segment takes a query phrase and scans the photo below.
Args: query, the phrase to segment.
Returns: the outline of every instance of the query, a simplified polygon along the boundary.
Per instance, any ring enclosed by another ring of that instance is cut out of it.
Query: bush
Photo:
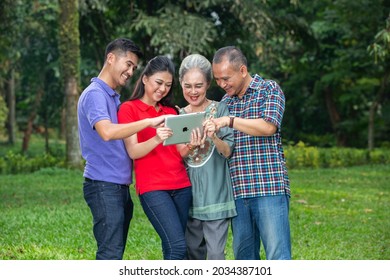
[[[345,167],[369,164],[390,164],[390,149],[378,149],[370,152],[364,149],[348,148],[320,148],[307,146],[301,141],[294,145],[289,145],[284,149],[287,167],[290,169],[295,168],[312,168],[335,167]]]
[[[369,153],[370,163],[377,164],[390,164],[390,149],[375,149],[377,150],[373,150]]]
[[[321,160],[321,167],[346,167],[359,165],[368,164],[368,153],[366,150],[351,148],[332,148],[326,149],[320,148]]]
[[[346,167],[370,164],[390,164],[390,149],[377,149],[370,152],[364,149],[348,148],[320,148],[306,145],[301,141],[295,145],[287,145],[284,149],[285,156],[288,169],[311,168],[325,168]],[[42,153],[28,156],[12,151],[7,152],[5,156],[0,157],[0,174],[8,174],[29,173],[49,167],[53,168],[57,167],[61,168],[66,167],[65,158],[62,152],[58,152],[57,155]]]
[[[13,152],[14,151],[9,151],[4,157],[0,158],[0,174],[9,174],[28,173],[36,171],[46,167],[64,167],[65,165],[64,159],[55,157],[51,155],[47,154],[38,155],[30,158],[22,154]]]
[[[304,143],[300,141],[296,146],[289,146],[285,151],[286,163],[288,168],[294,168],[311,167],[318,168],[320,165],[319,150],[314,147],[307,147]]]

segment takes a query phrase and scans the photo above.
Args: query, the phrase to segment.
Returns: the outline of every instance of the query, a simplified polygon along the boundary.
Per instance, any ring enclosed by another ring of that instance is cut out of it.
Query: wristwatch
[[[233,128],[234,120],[235,116],[229,116],[230,120],[229,124],[229,128]]]

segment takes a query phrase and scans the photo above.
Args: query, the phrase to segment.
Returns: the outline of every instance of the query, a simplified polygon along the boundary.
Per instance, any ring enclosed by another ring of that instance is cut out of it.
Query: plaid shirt
[[[230,115],[247,119],[252,119],[261,118],[277,126],[277,132],[271,136],[252,136],[234,129],[235,149],[229,161],[235,199],[263,196],[283,195],[284,194],[290,195],[289,179],[285,162],[280,133],[285,104],[285,98],[280,86],[275,82],[270,80],[266,80],[255,74],[242,99],[240,99],[236,96],[230,97],[226,94],[222,99],[228,106]]]

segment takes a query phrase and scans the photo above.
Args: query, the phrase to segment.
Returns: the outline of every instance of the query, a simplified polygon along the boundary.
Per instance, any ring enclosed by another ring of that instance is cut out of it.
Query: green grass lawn
[[[292,194],[290,212],[293,258],[300,260],[371,260],[390,260],[389,244],[390,220],[389,214],[390,198],[390,166],[380,165],[336,169],[298,170],[290,170]],[[82,195],[82,172],[59,169],[45,169],[31,174],[9,175],[0,175],[0,260],[63,260],[94,259],[96,247],[92,232],[92,217]],[[132,196],[135,203],[135,214],[132,220],[124,259],[153,260],[162,258],[161,248],[159,239],[146,217],[132,188]],[[227,248],[227,259],[233,259],[230,233]]]

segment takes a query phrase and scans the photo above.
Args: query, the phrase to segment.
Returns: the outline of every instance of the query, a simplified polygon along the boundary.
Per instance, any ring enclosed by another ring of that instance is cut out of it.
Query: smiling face
[[[166,71],[162,72],[158,72],[148,77],[143,75],[142,81],[144,84],[145,92],[142,100],[147,104],[154,106],[163,98],[168,94],[172,86],[173,80],[172,76],[169,72]]]
[[[190,104],[195,107],[200,107],[206,99],[206,92],[209,87],[209,83],[207,83],[206,78],[202,72],[199,69],[195,68],[186,72],[181,81],[181,86],[183,91],[183,95],[186,101]]]
[[[220,87],[231,97],[237,95],[240,99],[245,93],[246,89],[249,85],[250,77],[248,74],[247,69],[245,65],[241,65],[240,67],[235,67],[225,58],[219,63],[213,63],[212,67],[213,71],[214,78],[219,87]]]
[[[108,82],[111,88],[115,88],[125,86],[127,81],[133,76],[134,72],[137,68],[138,62],[138,56],[131,52],[125,52],[127,53],[119,52],[109,53],[107,56],[107,63],[109,66],[110,75],[110,79]]]

